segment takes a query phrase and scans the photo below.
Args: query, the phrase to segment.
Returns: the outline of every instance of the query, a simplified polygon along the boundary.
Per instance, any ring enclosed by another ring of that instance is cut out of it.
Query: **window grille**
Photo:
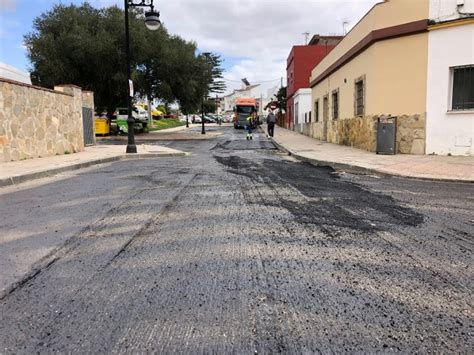
[[[336,91],[332,93],[332,99],[333,107],[332,105],[333,111],[333,119],[335,120],[339,118],[339,93],[340,92]]]
[[[315,102],[315,122],[319,122],[319,100],[318,100],[316,101]]]
[[[474,109],[474,64],[469,66],[457,67],[452,69],[452,110],[465,110]]]
[[[357,81],[355,84],[356,96],[355,94],[356,104],[356,116],[363,116],[364,114],[364,83],[361,79],[361,81]]]

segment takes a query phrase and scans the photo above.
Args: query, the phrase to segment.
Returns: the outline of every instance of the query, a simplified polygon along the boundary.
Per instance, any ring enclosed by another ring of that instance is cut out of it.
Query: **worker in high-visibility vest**
[[[251,140],[253,139],[252,134],[252,130],[254,125],[256,121],[256,114],[257,113],[253,112],[247,117],[247,123],[245,129],[246,127],[247,134],[246,138],[247,140]]]

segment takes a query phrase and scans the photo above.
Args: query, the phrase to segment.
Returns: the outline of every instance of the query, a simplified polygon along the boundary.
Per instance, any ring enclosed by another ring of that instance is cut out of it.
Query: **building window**
[[[315,107],[314,105],[315,112],[315,116],[314,114],[315,120],[315,122],[319,122],[319,99],[315,101]]]
[[[335,120],[339,118],[339,92],[340,91],[336,90],[332,92],[332,118]]]
[[[311,116],[312,112],[310,110],[308,113],[309,123],[311,123]]]
[[[451,69],[452,73],[452,103],[451,110],[465,110],[474,109],[474,65],[467,66],[457,67]]]
[[[356,79],[355,84],[355,115],[358,116],[362,116],[364,115],[365,105],[365,80],[362,78],[358,79]]]
[[[323,120],[327,121],[329,117],[329,100],[327,94],[323,99]]]

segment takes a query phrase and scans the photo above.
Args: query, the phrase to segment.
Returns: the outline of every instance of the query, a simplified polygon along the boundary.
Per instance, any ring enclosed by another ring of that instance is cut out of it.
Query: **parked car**
[[[204,122],[207,123],[216,123],[216,120],[213,118],[207,115],[205,115],[204,118]]]
[[[191,122],[194,123],[201,123],[202,121],[201,116],[198,114],[194,114],[190,115],[191,117]]]
[[[147,111],[142,108],[138,107],[134,107],[132,110],[132,116],[134,117],[135,121],[134,129],[138,131],[146,131],[148,124]],[[120,133],[127,133],[128,129],[128,125],[127,121],[128,117],[128,108],[117,108],[115,113],[117,126]]]

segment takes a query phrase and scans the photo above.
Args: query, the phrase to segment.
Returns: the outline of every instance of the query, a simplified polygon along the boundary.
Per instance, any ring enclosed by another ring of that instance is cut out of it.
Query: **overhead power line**
[[[252,85],[265,83],[270,82],[277,81],[281,79],[282,78],[277,78],[275,79],[267,80],[255,82],[250,81]],[[242,83],[242,81],[240,80],[234,80],[223,78],[219,80],[223,80],[229,82]]]

